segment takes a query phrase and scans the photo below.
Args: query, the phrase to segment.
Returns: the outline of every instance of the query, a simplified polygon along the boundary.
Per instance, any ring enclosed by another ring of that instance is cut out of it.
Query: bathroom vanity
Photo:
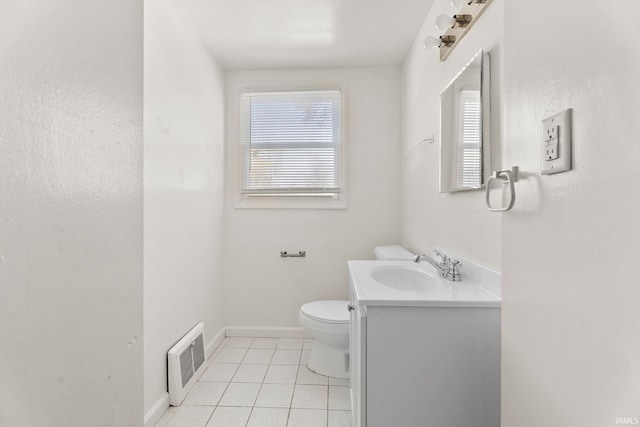
[[[429,265],[403,261],[349,261],[350,279],[351,341],[351,383],[353,426],[358,427],[472,427],[497,427],[500,423],[500,307],[499,274],[483,267],[464,261],[463,281],[455,283],[439,278]]]

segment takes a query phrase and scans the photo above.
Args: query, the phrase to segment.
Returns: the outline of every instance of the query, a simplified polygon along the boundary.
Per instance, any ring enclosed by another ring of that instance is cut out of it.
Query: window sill
[[[348,207],[346,198],[344,196],[339,199],[320,199],[317,197],[305,197],[287,196],[279,197],[275,196],[263,197],[245,197],[236,199],[234,207],[237,209],[310,209],[314,210],[327,209],[347,209]]]

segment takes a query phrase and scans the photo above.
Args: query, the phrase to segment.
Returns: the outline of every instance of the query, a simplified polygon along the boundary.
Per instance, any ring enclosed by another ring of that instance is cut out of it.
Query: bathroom
[[[640,413],[639,294],[635,261],[640,252],[640,202],[633,188],[640,182],[637,108],[640,30],[632,21],[640,12],[638,1],[494,2],[445,61],[420,45],[427,35],[439,35],[432,25],[438,15],[456,13],[447,0],[437,0],[424,8],[407,52],[389,63],[307,67],[282,72],[265,65],[262,71],[227,71],[206,51],[186,17],[199,18],[173,1],[114,1],[56,2],[7,0],[0,6],[1,139],[4,153],[0,160],[0,346],[0,426],[140,426],[166,394],[166,350],[199,321],[205,324],[209,348],[222,330],[238,335],[279,327],[283,336],[297,326],[297,311],[305,301],[347,297],[349,259],[372,259],[374,246],[397,243],[418,254],[440,247],[494,268],[502,272],[501,389],[501,426],[603,426],[638,423]],[[233,83],[249,81],[339,81],[347,84],[347,209],[236,209],[233,159],[222,130],[230,127],[229,96]],[[406,159],[401,158],[419,142],[437,134],[440,91],[480,47],[492,54],[491,157],[496,168],[520,167],[516,205],[504,214],[488,212],[482,190],[440,195],[438,145],[426,143]],[[569,173],[540,175],[541,120],[571,107],[573,115],[573,168]],[[316,19],[331,17],[317,9],[338,4],[331,1],[285,3],[313,6]],[[279,257],[282,251],[307,251],[304,259]],[[319,55],[309,47],[301,49],[308,61]],[[382,49],[385,43],[371,43],[372,50]]]

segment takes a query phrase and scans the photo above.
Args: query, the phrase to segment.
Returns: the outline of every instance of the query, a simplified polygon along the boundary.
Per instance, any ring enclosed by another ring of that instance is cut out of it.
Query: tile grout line
[[[327,419],[326,421],[328,427],[329,419],[329,408],[330,404],[329,400],[330,390],[330,381],[328,378],[327,391],[327,402],[326,415]]]
[[[288,404],[288,408],[273,406],[263,407],[266,409],[288,409],[286,414],[285,425],[287,427],[291,419],[293,409],[299,409],[293,407],[293,402],[296,391],[300,386],[307,385],[312,386],[316,385],[321,386],[325,384],[318,384],[313,382],[313,378],[306,381],[310,384],[302,384],[298,382],[304,380],[300,377],[305,371],[306,365],[303,365],[302,358],[305,350],[304,347],[306,341],[302,341],[302,348],[298,349],[294,348],[279,348],[282,340],[278,340],[274,348],[258,349],[261,350],[273,350],[267,363],[253,363],[257,365],[266,365],[266,371],[259,382],[254,382],[260,384],[256,395],[249,409],[248,417],[243,427],[248,427],[257,407],[258,398],[263,390],[265,384],[287,384],[286,382],[282,383],[266,383],[267,375],[272,366],[287,366],[287,364],[272,364],[277,350],[293,350],[300,351],[297,360],[297,364],[290,365],[295,368],[295,376],[293,377],[292,392]],[[251,365],[247,357],[255,342],[256,338],[252,338],[246,343],[239,342],[237,345],[241,345],[244,347],[229,347],[231,341],[226,339],[207,361],[207,368],[212,368],[213,362],[222,349],[244,350],[244,354],[231,374],[229,380],[226,384],[216,405],[188,405],[191,406],[213,406],[213,410],[202,427],[211,422],[214,416],[221,406],[219,405],[242,366]],[[329,427],[330,423],[329,417],[330,407],[330,402],[331,378],[326,376],[322,376],[327,378],[326,385],[326,403],[325,408],[320,410],[324,413],[325,419],[323,426]],[[168,427],[173,420],[179,408],[184,405],[180,405],[169,418],[164,425]],[[300,411],[310,411],[315,410],[312,408],[299,408]],[[235,363],[222,361],[218,364],[237,364]],[[197,381],[205,383],[211,381],[200,381],[200,379]],[[284,347],[292,345],[288,342]],[[248,344],[248,348],[243,346]],[[237,406],[229,406],[241,408]]]

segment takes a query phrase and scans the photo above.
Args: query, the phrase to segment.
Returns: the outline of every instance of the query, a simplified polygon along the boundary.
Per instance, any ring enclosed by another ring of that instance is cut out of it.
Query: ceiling
[[[194,30],[206,48],[210,50],[225,69],[237,70],[291,68],[319,68],[342,67],[394,66],[402,63],[434,0],[171,0],[172,5],[187,27]]]

